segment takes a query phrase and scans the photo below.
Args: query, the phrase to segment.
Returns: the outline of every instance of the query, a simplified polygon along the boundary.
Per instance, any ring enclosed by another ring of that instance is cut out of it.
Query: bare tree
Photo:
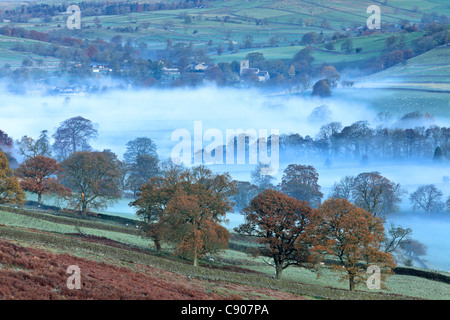
[[[27,136],[23,136],[18,143],[19,147],[19,152],[27,158],[30,158],[38,156],[42,156],[51,157],[51,148],[48,136],[48,130],[43,130],[37,140]]]
[[[415,192],[410,195],[410,200],[413,205],[413,209],[418,210],[416,209],[423,210],[427,213],[431,213],[438,212],[443,210],[445,205],[442,199],[443,193],[432,184],[426,185],[419,186]]]
[[[379,172],[372,172],[368,173],[360,173],[355,179],[352,191],[352,196],[355,204],[376,216],[383,217],[391,213],[397,212],[399,210],[398,205],[401,201],[401,197],[406,191],[401,188],[400,185],[395,183],[380,175]]]
[[[136,163],[137,159],[140,155],[150,155],[156,158],[158,158],[157,152],[157,148],[154,142],[150,138],[144,137],[139,137],[135,139],[130,141],[126,145],[127,148],[124,154],[124,161],[130,164]]]
[[[350,201],[351,201],[352,195],[352,190],[354,186],[355,177],[351,176],[346,176],[339,181],[339,182],[334,184],[330,193],[330,197],[333,198],[346,199]]]
[[[384,251],[388,253],[395,251],[398,247],[403,245],[408,241],[411,239],[409,237],[412,233],[412,229],[408,228],[404,228],[397,226],[396,226],[392,223],[391,223],[386,231],[385,240],[384,245],[385,243],[385,247]]]
[[[97,137],[98,133],[91,121],[80,116],[78,116],[66,120],[60,125],[53,136],[55,140],[53,147],[57,157],[61,161],[67,158],[72,153],[79,151],[87,151],[91,149],[89,142],[92,139]]]

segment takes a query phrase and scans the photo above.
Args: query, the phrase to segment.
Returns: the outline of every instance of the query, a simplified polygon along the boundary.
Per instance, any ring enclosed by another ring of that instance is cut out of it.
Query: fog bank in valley
[[[194,121],[202,121],[203,134],[207,129],[217,129],[225,135],[227,129],[279,130],[280,134],[298,133],[304,137],[308,135],[314,138],[318,133],[321,126],[334,121],[345,127],[363,119],[374,125],[377,114],[372,105],[353,99],[340,99],[338,94],[335,98],[324,99],[301,96],[274,96],[257,89],[240,89],[203,87],[199,88],[134,91],[120,90],[91,95],[55,96],[45,95],[21,96],[0,92],[0,128],[16,141],[25,135],[37,138],[41,130],[48,130],[51,136],[61,122],[72,117],[81,116],[92,121],[98,130],[98,139],[91,141],[91,146],[96,150],[111,149],[122,160],[127,142],[137,137],[149,137],[156,143],[160,159],[167,159],[177,142],[171,141],[171,134],[178,128],[188,129],[194,137]],[[322,160],[301,160],[280,158],[280,170],[276,177],[278,183],[287,164],[294,163],[313,165],[319,171],[319,183],[326,198],[332,185],[346,175],[357,175],[362,172],[377,171],[389,179],[400,184],[411,194],[420,184],[434,184],[443,191],[445,197],[450,196],[450,182],[445,182],[444,176],[450,176],[449,167],[445,164],[437,165],[431,161],[410,163],[385,162],[381,163],[371,162],[363,164],[353,161],[339,161],[326,166]],[[392,220],[405,227],[413,227],[413,237],[428,246],[430,265],[443,269],[450,269],[450,242],[447,237],[450,221],[416,215],[410,220],[407,215],[411,208],[407,195],[401,206],[403,212]],[[250,173],[254,165],[214,165],[213,170],[220,172],[228,171],[235,179],[250,180]],[[124,202],[120,202],[116,207],[108,208],[109,212],[134,213]],[[235,227],[241,219],[233,215],[229,228]],[[317,107],[324,106],[325,113],[318,113]],[[441,126],[449,122],[436,119]],[[210,143],[205,141],[203,147]]]

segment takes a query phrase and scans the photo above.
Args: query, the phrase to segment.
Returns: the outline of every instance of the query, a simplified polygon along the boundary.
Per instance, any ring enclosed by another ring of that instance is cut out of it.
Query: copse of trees
[[[402,197],[406,192],[399,184],[395,183],[384,177],[378,172],[364,172],[355,177],[351,176],[347,176],[343,178],[337,183],[333,185],[330,196],[334,198],[340,198],[347,199],[359,207],[369,212],[375,217],[386,218],[387,215],[398,212],[399,208],[399,204],[402,200]]]
[[[333,122],[322,126],[315,138],[308,136],[304,137],[297,133],[280,135],[280,157],[287,158],[314,159],[318,160],[322,158],[364,161],[377,160],[386,161],[384,160],[433,159],[437,148],[439,147],[439,160],[447,162],[450,157],[450,128],[433,125],[433,120],[429,115],[415,112],[406,115],[395,122],[397,126],[392,127],[382,122],[377,127],[373,128],[368,121],[359,121],[344,127],[338,122]]]

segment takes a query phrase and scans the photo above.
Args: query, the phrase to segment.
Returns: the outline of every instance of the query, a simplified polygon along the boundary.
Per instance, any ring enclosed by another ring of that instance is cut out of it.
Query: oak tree
[[[82,215],[87,215],[88,209],[100,209],[105,208],[111,203],[117,200],[120,195],[119,182],[119,177],[120,173],[118,167],[117,158],[115,154],[107,151],[101,152],[82,151],[73,153],[61,163],[62,171],[60,174],[61,180],[66,186],[72,190],[74,194],[71,205],[75,208],[81,211]]]
[[[174,245],[177,252],[184,256],[192,258],[194,266],[197,266],[199,257],[225,247],[228,243],[229,232],[220,225],[225,219],[226,213],[232,209],[232,203],[230,198],[235,192],[235,187],[229,174],[214,174],[204,166],[200,166],[184,171],[180,171],[175,168],[166,172],[163,176],[151,178],[141,189],[136,200],[130,204],[139,208],[137,214],[142,217],[144,222],[148,223],[146,230],[153,239],[158,249],[162,240]]]
[[[319,175],[315,168],[311,166],[290,164],[284,171],[281,184],[281,191],[291,197],[308,202],[313,207],[317,207],[320,203],[323,196],[318,183]]]
[[[72,153],[79,151],[87,151],[91,149],[89,142],[92,139],[98,137],[98,132],[91,121],[80,116],[77,116],[63,121],[57,129],[53,137],[55,141],[53,145],[53,148],[59,160],[61,161],[67,158]]]
[[[249,206],[244,209],[245,221],[242,225],[234,230],[239,233],[257,236],[260,246],[254,250],[254,254],[271,258],[275,267],[275,278],[280,280],[283,270],[292,265],[301,265],[310,262],[309,232],[309,226],[312,210],[307,203],[288,196],[277,190],[267,189],[252,200]]]
[[[332,259],[336,262],[330,264],[331,269],[341,272],[345,272],[343,279],[348,279],[350,292],[354,290],[356,285],[364,280],[366,274],[366,270],[369,265],[376,265],[382,269],[384,275],[390,272],[395,265],[392,256],[381,249],[384,243],[384,228],[381,219],[375,217],[369,212],[352,204],[347,199],[337,199],[331,198],[323,203],[319,208],[315,210],[313,221],[314,229],[314,246],[312,251],[317,254],[318,259]]]
[[[19,178],[22,189],[38,195],[38,202],[42,204],[42,196],[43,194],[52,192],[67,196],[70,194],[70,190],[64,186],[57,180],[57,176],[61,169],[56,160],[45,156],[35,156],[27,159],[21,163],[18,169],[16,169],[16,176]]]
[[[398,205],[402,201],[402,197],[406,191],[402,189],[400,185],[395,183],[384,177],[378,172],[368,172],[359,174],[353,181],[352,196],[355,205],[362,208],[377,217],[384,217],[389,214],[397,212],[399,209]]]
[[[22,205],[26,198],[25,194],[21,188],[17,178],[14,176],[14,172],[10,167],[6,155],[0,150],[0,204],[9,203]]]

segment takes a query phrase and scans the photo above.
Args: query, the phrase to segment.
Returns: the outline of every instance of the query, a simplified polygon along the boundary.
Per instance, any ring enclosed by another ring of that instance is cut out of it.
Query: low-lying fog
[[[137,137],[149,137],[156,143],[160,159],[167,159],[178,142],[170,141],[173,131],[180,128],[186,129],[193,134],[194,121],[202,121],[203,133],[208,129],[217,129],[225,134],[226,129],[268,129],[278,129],[280,134],[298,133],[304,137],[308,135],[315,137],[321,126],[332,121],[340,121],[344,127],[360,120],[367,120],[371,123],[376,117],[377,112],[369,105],[359,103],[357,98],[351,101],[334,98],[323,100],[317,98],[293,96],[269,96],[256,89],[245,90],[207,87],[196,89],[155,90],[139,91],[115,91],[93,96],[18,96],[0,93],[0,129],[16,140],[25,135],[37,138],[41,130],[48,130],[51,136],[62,121],[75,116],[81,116],[92,121],[98,129],[99,137],[90,144],[97,150],[110,149],[122,159],[126,143]],[[302,160],[302,164],[314,165],[320,176],[319,183],[326,198],[332,185],[346,175],[356,175],[362,172],[377,171],[389,179],[400,184],[410,192],[414,191],[420,184],[434,184],[444,192],[445,200],[450,194],[450,182],[445,183],[443,177],[450,175],[448,166],[438,166],[432,162],[411,164],[399,163],[368,164],[363,166],[356,162],[334,163],[328,168],[322,163],[306,163]],[[450,219],[446,217],[425,217],[425,214],[415,215],[408,214],[410,207],[407,195],[402,204],[402,212],[391,219],[400,226],[413,228],[413,238],[422,242],[428,247],[428,254],[425,258],[431,267],[443,270],[450,271]],[[250,180],[250,172],[254,169],[254,165],[225,165],[212,167],[217,172],[229,171],[235,179]],[[307,119],[315,108],[326,103],[331,113],[329,118],[313,122]],[[128,200],[124,199],[106,211],[113,213],[134,214],[133,210],[127,206]],[[230,230],[242,221],[242,216],[235,214],[229,214]],[[286,164],[281,158],[280,168],[277,175],[278,182],[285,166],[296,161],[289,160]],[[204,148],[209,142],[204,142]]]

